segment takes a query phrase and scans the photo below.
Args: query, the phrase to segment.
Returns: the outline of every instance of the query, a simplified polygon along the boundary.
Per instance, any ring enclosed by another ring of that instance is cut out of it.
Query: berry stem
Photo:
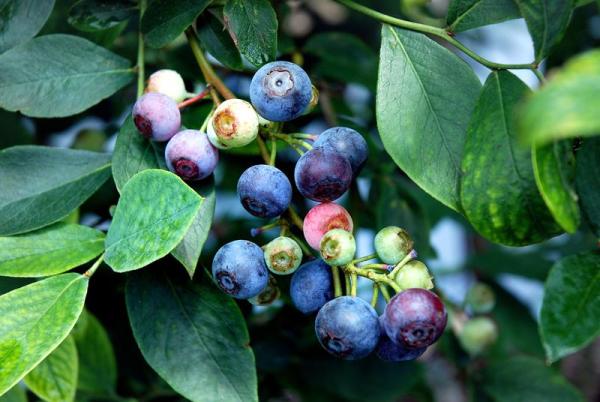
[[[178,103],[178,108],[181,109],[193,104],[203,99],[208,95],[209,95],[211,88],[212,88],[210,84],[201,92],[201,93],[195,96]]]
[[[274,139],[272,139],[270,143],[271,143],[271,152],[270,156],[269,165],[274,166],[275,164],[277,152],[277,141]]]
[[[365,277],[375,282],[385,284],[389,286],[397,292],[401,292],[401,289],[388,274],[378,273],[371,270],[356,266],[352,263],[343,266],[344,271],[349,274],[355,274],[359,276]]]
[[[292,224],[293,224],[299,228],[297,229],[303,230],[303,221],[298,214],[295,209],[291,206],[288,209],[288,213],[290,217]]]
[[[307,256],[313,256],[312,252],[302,239],[301,239],[290,231],[289,235],[292,239],[296,241],[302,250],[304,255]]]
[[[392,266],[388,264],[379,263],[375,263],[373,264],[369,264],[361,266],[360,268],[365,269],[383,270],[387,271],[386,272],[390,270],[393,266]]]
[[[379,283],[377,285],[381,292],[386,302],[389,302],[391,298],[387,289],[384,284]]]
[[[340,277],[340,271],[338,267],[336,266],[332,266],[331,268],[334,287],[334,297],[338,297],[342,295],[342,291]]]
[[[444,29],[423,24],[413,22],[393,17],[359,4],[352,0],[334,0],[349,8],[375,19],[383,23],[414,31],[432,35],[440,38],[451,44],[468,56],[479,63],[491,69],[497,70],[506,69],[528,69],[533,71],[537,70],[537,66],[535,62],[524,64],[506,64],[493,62],[480,56],[452,36],[454,35]]]
[[[344,270],[345,286],[345,292],[347,296],[348,294],[349,296],[351,287],[350,278],[350,274]]]
[[[204,120],[201,126],[199,131],[202,132],[206,132],[207,127],[210,120],[214,112],[215,109],[214,105],[212,109]]]
[[[402,267],[407,263],[413,259],[416,258],[416,254],[415,250],[413,250],[403,258],[393,269],[389,274],[390,278],[395,279],[395,278]]]
[[[281,222],[282,221],[278,220],[276,221],[271,223],[263,226],[262,227],[254,228],[251,229],[251,237],[255,237],[259,235],[268,230],[281,226]]]
[[[374,259],[378,257],[376,253],[375,253],[362,257],[358,258],[353,260],[352,263],[355,264],[367,261]]]
[[[270,156],[268,150],[264,141],[262,137],[261,136],[257,136],[256,138],[262,158],[264,159],[265,163],[269,164],[270,160]]]
[[[352,297],[356,297],[357,293],[357,288],[358,276],[356,272],[352,272],[350,277],[351,283],[351,295]]]
[[[224,99],[234,99],[235,95],[231,91],[218,76],[206,58],[194,31],[192,27],[186,29],[185,33],[195,58],[207,83],[212,85]]]
[[[318,136],[314,134],[298,133],[290,133],[286,135],[293,137],[294,138],[301,139],[316,140]]]
[[[103,260],[104,256],[104,253],[100,255],[100,256],[94,263],[83,275],[89,278],[91,278],[101,264]]]
[[[534,69],[532,70],[540,82],[540,84],[544,84],[547,82],[546,78],[545,78],[543,73],[538,69]]]
[[[139,12],[140,10],[139,19],[138,46],[137,53],[137,98],[141,97],[144,91],[145,83],[145,77],[144,44],[143,35],[141,31],[141,22],[143,14],[146,8],[147,0],[140,0],[139,5]]]
[[[379,294],[379,286],[377,283],[373,283],[372,295],[371,302],[371,306],[374,307],[376,306]]]

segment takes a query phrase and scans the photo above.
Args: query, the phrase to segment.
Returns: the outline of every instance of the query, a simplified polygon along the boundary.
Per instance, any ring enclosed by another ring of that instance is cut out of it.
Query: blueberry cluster
[[[280,292],[275,275],[291,275],[290,294],[293,305],[304,314],[316,313],[315,330],[318,340],[325,350],[337,357],[350,360],[362,358],[374,352],[385,361],[414,360],[440,337],[446,325],[447,315],[442,301],[432,292],[433,282],[426,265],[417,260],[410,235],[402,228],[390,226],[378,232],[374,240],[375,255],[357,258],[352,218],[346,209],[334,202],[347,191],[367,161],[368,145],[360,133],[348,127],[334,127],[318,135],[281,133],[281,124],[307,113],[317,103],[318,93],[303,68],[288,62],[274,62],[265,65],[256,72],[250,85],[250,102],[239,99],[229,99],[219,104],[209,116],[200,130],[181,130],[180,107],[186,104],[187,93],[180,77],[169,70],[161,70],[150,77],[146,94],[139,98],[133,109],[133,121],[143,136],[154,141],[167,141],[165,156],[167,168],[185,180],[201,180],[213,173],[218,161],[218,151],[247,145],[256,140],[265,149],[265,141],[271,141],[271,157],[264,151],[265,164],[251,166],[242,173],[236,186],[241,205],[253,216],[275,220],[255,232],[281,227],[281,235],[262,247],[250,241],[238,240],[226,244],[217,251],[212,263],[212,276],[218,287],[230,296],[266,306],[279,298]],[[275,166],[276,151],[275,142],[279,138],[301,153],[294,170],[294,186],[303,197],[318,202],[301,220],[291,205],[294,188],[287,176]],[[356,296],[358,276],[373,280],[373,296],[371,304]],[[381,316],[375,311],[380,291],[387,303]],[[294,225],[302,231],[304,240],[292,230]],[[361,264],[377,258],[382,262]]]

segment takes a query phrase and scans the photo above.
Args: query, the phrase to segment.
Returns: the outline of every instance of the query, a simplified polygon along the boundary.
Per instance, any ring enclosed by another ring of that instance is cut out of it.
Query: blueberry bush
[[[600,400],[597,380],[600,325],[600,55],[598,0],[415,0],[374,2],[343,0],[0,0],[0,401],[192,401],[196,402],[311,401],[456,401],[491,402]],[[499,40],[508,46],[521,25],[531,46],[531,60],[491,61],[484,35],[508,26]]]

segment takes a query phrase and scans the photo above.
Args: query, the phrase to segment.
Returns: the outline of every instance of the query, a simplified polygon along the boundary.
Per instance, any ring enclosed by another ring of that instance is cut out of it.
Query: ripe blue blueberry
[[[315,322],[315,330],[320,343],[326,351],[336,357],[348,360],[354,360],[366,357],[374,350],[379,340],[380,328],[377,314],[371,305],[359,297],[343,296],[329,301],[320,309]]]
[[[138,130],[144,137],[160,142],[168,140],[179,131],[181,124],[181,116],[177,105],[174,100],[164,94],[152,92],[144,95],[139,98],[134,105],[132,113],[134,123]]]
[[[352,169],[349,161],[338,153],[330,149],[318,147],[312,149],[304,154],[296,163],[294,175],[296,185],[300,193],[305,197],[314,201],[323,202],[333,201],[341,196],[350,186],[352,178]]]
[[[410,349],[406,348],[391,341],[382,327],[381,329],[381,333],[375,352],[378,358],[384,361],[395,362],[414,360],[422,355],[426,351],[426,347],[422,348]],[[382,316],[379,317],[380,326],[382,326]]]
[[[382,322],[386,333],[393,342],[405,348],[422,348],[431,345],[442,335],[447,321],[447,314],[444,305],[437,295],[430,291],[418,288],[405,290],[395,295],[386,306],[383,316]]]
[[[288,207],[291,201],[292,193],[291,185],[288,179],[282,171],[272,166],[266,165],[256,165],[247,169],[240,177],[237,186],[237,192],[241,202],[245,209],[254,216],[265,218],[272,218],[281,215]]]
[[[277,61],[266,64],[257,71],[253,77],[250,86],[250,96],[251,102],[260,115],[266,119],[280,122],[293,120],[302,114],[310,103],[312,96],[312,84],[306,72],[296,64],[283,61]]]
[[[356,177],[367,160],[368,152],[368,147],[364,138],[356,131],[346,127],[335,127],[327,130],[320,134],[314,144],[315,147],[322,147],[326,148],[330,147],[338,153],[348,159],[352,168],[353,173]]]
[[[259,246],[251,242],[243,240],[237,240],[226,244],[218,250],[213,260],[212,269],[212,274],[215,281],[222,290],[233,297],[240,299],[247,299],[256,296],[267,286],[269,277],[268,270],[264,261],[263,252]]]
[[[290,285],[290,296],[295,307],[304,314],[312,313],[318,310],[327,302],[332,299],[333,293],[331,269],[326,263],[321,260],[313,260],[300,266],[297,271],[293,274]]]
[[[219,158],[217,149],[209,142],[206,134],[196,130],[183,130],[171,138],[167,144],[165,151],[165,159],[168,169],[185,180],[199,180],[205,178],[211,174],[216,167]]]

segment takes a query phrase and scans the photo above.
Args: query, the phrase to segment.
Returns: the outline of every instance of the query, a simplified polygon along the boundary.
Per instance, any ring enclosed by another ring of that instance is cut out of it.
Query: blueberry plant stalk
[[[143,93],[144,89],[145,74],[144,47],[144,42],[143,35],[140,28],[138,35],[137,63],[137,95],[138,99]],[[146,0],[140,0],[139,5],[139,23],[141,27],[142,16],[146,8]]]

